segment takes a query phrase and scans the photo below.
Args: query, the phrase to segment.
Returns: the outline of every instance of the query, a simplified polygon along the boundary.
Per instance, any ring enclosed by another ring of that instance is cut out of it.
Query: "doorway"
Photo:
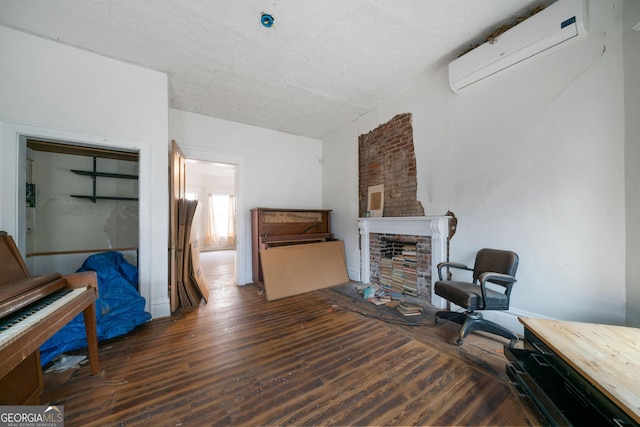
[[[238,166],[234,164],[199,160],[187,159],[186,164],[185,195],[187,199],[198,200],[198,204],[194,217],[192,227],[192,239],[197,241],[201,265],[205,271],[214,269],[222,256],[210,256],[212,252],[225,252],[225,264],[231,258],[235,267],[237,252],[237,182]],[[232,280],[236,283],[235,268]]]

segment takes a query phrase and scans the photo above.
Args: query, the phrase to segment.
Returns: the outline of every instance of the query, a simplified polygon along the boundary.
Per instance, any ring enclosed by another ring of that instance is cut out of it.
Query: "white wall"
[[[357,137],[400,113],[412,112],[418,177],[418,198],[425,208],[425,214],[443,214],[450,210],[458,217],[458,230],[451,243],[451,259],[471,264],[477,250],[483,247],[511,249],[519,253],[521,259],[517,283],[512,295],[512,313],[517,314],[616,324],[625,323],[624,124],[621,0],[589,2],[590,38],[493,80],[479,84],[457,96],[448,87],[446,69],[425,77],[406,93],[385,103],[356,122],[323,140],[323,207],[336,209],[335,228],[346,243],[349,272],[358,270],[358,230],[355,221],[358,185],[352,184],[357,176]]]
[[[169,311],[167,291],[168,192],[167,185],[151,185],[159,182],[166,183],[168,166],[168,88],[166,75],[113,60],[5,28],[0,26],[0,56],[2,60],[0,71],[0,143],[2,154],[0,161],[0,228],[18,237],[22,220],[21,208],[18,204],[18,134],[103,146],[140,150],[140,290],[147,302],[147,308],[154,317],[167,315]]]
[[[640,87],[637,76],[640,76],[640,29],[634,32],[633,27],[640,24],[640,2],[635,0],[624,0],[624,24],[623,28],[624,60],[625,124],[626,132],[625,139],[626,209],[627,241],[626,253],[627,271],[627,298],[626,302],[627,316],[627,325],[631,326],[640,327],[640,263],[637,258],[640,253],[640,167],[640,120],[638,120],[640,109]]]
[[[213,118],[178,110],[170,109],[171,136],[182,148],[187,158],[191,159],[222,162],[238,164],[238,248],[238,268],[237,275],[239,285],[252,282],[251,265],[251,250],[250,217],[249,210],[256,207],[314,209],[320,208],[322,204],[321,198],[322,172],[321,141]]]
[[[322,189],[323,209],[332,209],[331,220],[332,231],[335,237],[344,241],[348,273],[350,279],[359,281],[361,276],[359,234],[357,220],[359,215],[358,188],[359,179],[358,170],[358,135],[365,132],[360,132],[356,122],[341,129],[323,141],[323,185]]]

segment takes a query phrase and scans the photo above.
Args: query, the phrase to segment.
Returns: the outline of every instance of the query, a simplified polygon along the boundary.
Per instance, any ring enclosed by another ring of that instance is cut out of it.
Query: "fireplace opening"
[[[410,244],[394,241],[383,241],[380,258],[380,273],[379,284],[380,286],[393,292],[401,292],[405,294],[417,297],[417,249],[415,244]]]
[[[374,233],[370,234],[370,267],[371,271],[370,282],[393,292],[400,292],[431,302],[431,238],[426,236],[394,235]]]
[[[438,308],[445,308],[446,301],[433,293],[433,278],[437,276],[436,264],[446,260],[447,248],[448,216],[427,216],[423,217],[400,217],[360,218],[357,223],[360,230],[361,282],[380,286],[380,272],[381,248],[384,242],[397,242],[408,245],[416,245],[416,282],[417,298]]]

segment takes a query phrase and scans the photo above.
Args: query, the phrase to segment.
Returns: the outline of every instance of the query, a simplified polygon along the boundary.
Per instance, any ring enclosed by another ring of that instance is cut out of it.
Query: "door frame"
[[[250,255],[246,252],[252,250],[246,241],[246,227],[247,218],[245,202],[245,175],[247,155],[242,154],[225,152],[187,145],[181,143],[180,146],[187,159],[218,163],[223,163],[236,165],[236,259],[235,272],[236,280],[238,285],[244,285],[252,281],[251,272],[246,272],[246,261]]]
[[[0,169],[2,173],[2,181],[0,185],[0,199],[8,202],[0,204],[0,228],[13,236],[21,253],[26,254],[25,191],[18,191],[18,188],[25,188],[26,152],[26,140],[29,138],[55,142],[64,142],[81,145],[138,151],[139,157],[139,250],[138,258],[139,286],[140,295],[145,298],[145,311],[152,312],[154,306],[162,305],[164,301],[153,301],[151,288],[152,274],[152,246],[155,242],[152,238],[149,225],[151,214],[151,146],[149,142],[110,137],[4,121],[0,121],[0,145],[3,150],[3,155],[0,159]]]

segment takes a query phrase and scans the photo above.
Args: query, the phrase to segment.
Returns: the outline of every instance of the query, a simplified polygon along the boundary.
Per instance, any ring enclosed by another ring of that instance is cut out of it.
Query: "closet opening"
[[[119,251],[130,264],[138,266],[139,192],[139,152],[84,145],[68,142],[31,139],[27,138],[24,177],[26,197],[25,212],[25,225],[26,260],[31,274],[44,274],[50,272],[71,273],[76,271],[88,257],[93,254],[110,251]]]

